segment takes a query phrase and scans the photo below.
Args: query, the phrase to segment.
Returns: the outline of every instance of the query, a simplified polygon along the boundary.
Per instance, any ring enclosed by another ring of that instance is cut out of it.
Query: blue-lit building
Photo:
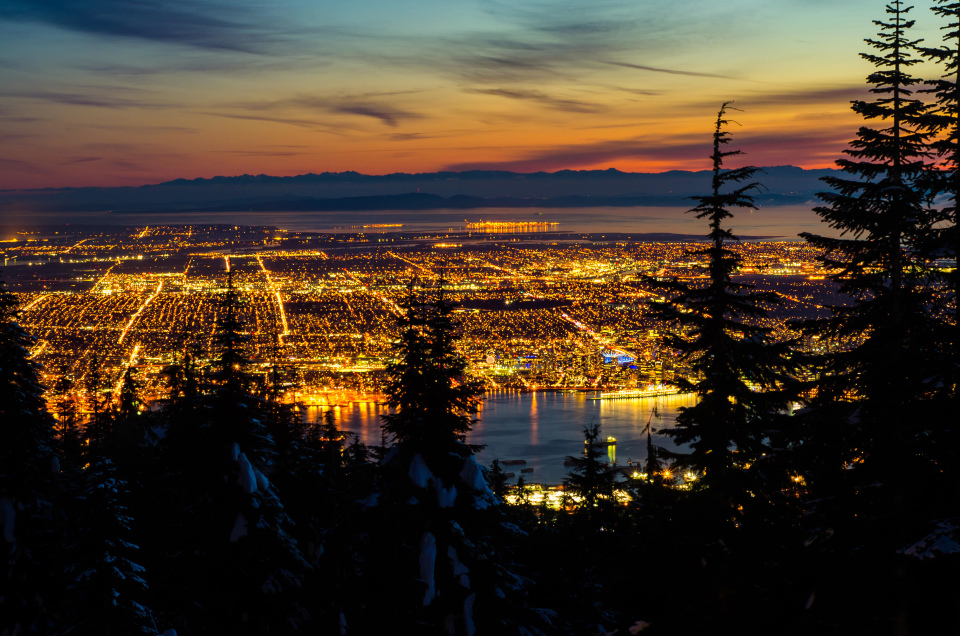
[[[618,351],[609,349],[605,349],[601,351],[601,353],[605,364],[610,364],[615,363],[619,365],[625,365],[634,362],[635,358],[622,351]]]

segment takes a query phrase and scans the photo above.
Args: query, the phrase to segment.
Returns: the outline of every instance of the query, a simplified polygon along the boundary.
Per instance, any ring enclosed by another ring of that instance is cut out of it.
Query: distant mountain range
[[[0,191],[0,211],[71,212],[112,211],[116,213],[158,212],[303,211],[341,211],[467,209],[491,207],[520,208],[574,208],[608,206],[693,206],[689,198],[709,192],[711,172],[672,171],[661,173],[629,173],[610,169],[527,173],[496,171],[445,172],[412,174],[366,175],[354,172],[311,174],[288,177],[256,175],[173,181],[137,187],[92,188],[70,188]],[[755,198],[759,205],[803,204],[815,200],[817,193],[826,189],[820,178],[840,174],[834,169],[807,170],[792,166],[767,167],[757,180],[765,187]]]

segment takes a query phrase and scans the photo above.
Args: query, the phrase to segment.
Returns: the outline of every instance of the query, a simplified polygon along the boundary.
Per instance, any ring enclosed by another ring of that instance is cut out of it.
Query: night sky
[[[0,17],[0,188],[137,185],[172,179],[262,173],[277,175],[353,170],[371,174],[474,169],[527,171],[616,167],[627,172],[707,168],[709,135],[720,102],[733,99],[745,112],[737,114],[736,142],[756,165],[830,166],[861,124],[848,102],[863,95],[870,65],[858,57],[877,28],[870,21],[883,16],[883,3],[875,0],[633,0],[499,2],[495,0],[212,1],[208,0],[1,0]],[[939,24],[923,2],[910,15],[919,21],[913,35],[937,43]]]

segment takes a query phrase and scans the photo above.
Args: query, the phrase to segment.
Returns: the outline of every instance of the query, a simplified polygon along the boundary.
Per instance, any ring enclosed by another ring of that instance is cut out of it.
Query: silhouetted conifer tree
[[[167,586],[177,585],[174,605],[181,609],[183,624],[196,631],[238,630],[260,634],[292,633],[308,618],[301,599],[302,578],[310,566],[303,558],[296,541],[293,522],[284,509],[270,475],[274,466],[275,450],[273,440],[265,428],[270,408],[251,393],[252,381],[244,348],[247,339],[239,314],[240,297],[234,286],[231,268],[218,312],[214,342],[213,370],[210,394],[199,396],[197,410],[190,408],[195,381],[188,365],[172,373],[179,395],[172,395],[167,404],[187,406],[194,422],[189,426],[179,424],[169,429],[162,458],[170,473],[168,496],[174,509],[168,518],[165,552],[172,557],[163,575]]]
[[[384,427],[395,443],[382,461],[383,485],[371,512],[379,529],[368,541],[376,556],[368,558],[366,585],[398,588],[398,595],[372,601],[353,620],[362,630],[393,634],[416,632],[470,634],[479,629],[498,633],[517,617],[504,607],[517,600],[501,601],[497,597],[522,596],[514,578],[504,576],[498,564],[507,542],[491,540],[500,525],[495,499],[473,454],[480,449],[465,442],[483,388],[465,375],[466,364],[454,345],[453,305],[443,297],[442,279],[430,300],[411,284],[400,319],[401,334],[393,352],[397,360],[388,366],[387,400],[394,412],[383,416]]]
[[[215,352],[214,363],[215,379],[219,393],[225,397],[234,396],[241,400],[248,394],[251,382],[247,367],[249,362],[244,349],[249,337],[244,331],[239,315],[240,297],[234,285],[234,276],[232,267],[227,274],[227,286],[219,302],[215,333],[213,341]]]
[[[141,461],[145,454],[144,449],[156,441],[153,425],[155,420],[149,412],[142,410],[143,402],[140,396],[140,386],[134,377],[134,369],[127,367],[121,380],[117,408],[113,418],[113,439],[111,443],[113,455],[119,458],[118,463],[129,464]]]
[[[116,467],[111,460],[95,453],[83,472],[78,500],[82,505],[79,511],[80,525],[71,532],[75,541],[71,549],[77,560],[70,571],[75,581],[69,586],[72,611],[68,617],[67,633],[112,636],[123,636],[137,634],[158,634],[156,617],[148,605],[149,588],[144,567],[137,562],[140,549],[135,540],[126,500],[130,495],[126,482],[118,477]]]
[[[829,345],[816,361],[821,371],[809,409],[799,415],[795,448],[807,486],[807,563],[819,581],[818,602],[849,604],[854,611],[837,612],[830,621],[857,630],[866,616],[878,631],[913,633],[910,622],[922,614],[927,623],[932,612],[912,612],[933,589],[923,587],[928,575],[911,576],[910,560],[896,553],[929,532],[948,501],[956,502],[957,483],[943,484],[952,464],[937,443],[954,436],[944,434],[955,426],[956,415],[942,399],[949,389],[953,353],[945,352],[944,307],[937,297],[944,283],[929,263],[949,235],[936,227],[949,217],[928,202],[941,188],[951,189],[949,172],[934,173],[930,171],[932,130],[944,133],[933,149],[945,150],[944,161],[951,163],[955,134],[940,126],[957,112],[951,95],[936,115],[915,95],[922,83],[910,70],[919,63],[918,41],[908,37],[914,22],[907,17],[911,8],[896,0],[885,7],[886,19],[873,22],[880,29],[876,39],[865,40],[873,51],[860,55],[876,68],[867,78],[872,99],[853,102],[852,109],[867,121],[837,164],[845,175],[823,179],[831,191],[819,195],[824,204],[814,210],[840,234],[839,238],[805,235],[809,243],[824,250],[823,260],[846,303],[831,307],[831,317],[805,324],[804,329]],[[873,589],[851,604],[848,599],[850,588]],[[858,581],[831,582],[849,572],[858,573]],[[872,598],[889,592],[889,599]]]
[[[830,277],[853,302],[831,308],[832,317],[806,324],[806,331],[833,345],[834,351],[821,356],[823,373],[816,386],[815,409],[807,415],[801,446],[816,474],[814,493],[820,486],[832,490],[836,522],[879,515],[896,524],[884,523],[884,528],[892,533],[907,518],[902,514],[908,483],[926,489],[940,471],[932,460],[930,439],[953,418],[928,398],[939,390],[943,378],[937,338],[941,325],[936,316],[930,270],[924,253],[936,215],[926,204],[930,125],[927,107],[912,94],[921,82],[908,73],[919,61],[915,42],[906,35],[915,22],[905,17],[909,10],[898,0],[887,6],[888,21],[875,21],[881,32],[867,43],[877,52],[860,55],[877,68],[867,79],[874,100],[853,102],[853,110],[868,120],[882,122],[881,127],[862,127],[846,153],[850,157],[836,162],[846,176],[823,179],[832,191],[820,194],[824,204],[814,210],[842,235],[840,239],[804,234],[810,243],[824,251],[823,264],[834,271]]]
[[[53,389],[54,400],[56,411],[56,432],[58,445],[64,469],[79,465],[82,452],[83,430],[78,407],[77,397],[74,391],[74,382],[68,377],[67,369],[63,369]]]
[[[84,445],[86,454],[103,454],[110,438],[112,418],[110,413],[112,402],[107,380],[104,376],[99,356],[94,352],[83,379],[83,384],[86,395],[86,406],[87,414],[84,431]]]
[[[18,300],[0,279],[0,441],[0,577],[0,633],[23,634],[48,632],[52,615],[57,611],[57,586],[53,577],[59,567],[50,560],[59,550],[52,534],[50,503],[55,493],[55,479],[59,470],[59,462],[54,450],[54,423],[46,408],[36,363],[29,359],[28,350],[32,341],[23,328],[17,324]]]
[[[570,473],[564,480],[565,492],[579,500],[572,503],[574,510],[584,516],[591,531],[600,531],[604,525],[611,523],[615,508],[614,490],[616,473],[609,471],[607,464],[600,459],[606,455],[606,451],[600,440],[600,424],[594,424],[584,428],[584,450],[581,456],[568,456],[565,461],[572,466]]]
[[[680,445],[689,446],[690,452],[663,453],[674,459],[677,468],[698,473],[693,492],[707,494],[711,510],[706,519],[736,521],[745,507],[778,488],[773,476],[760,476],[754,466],[768,450],[766,439],[792,395],[788,344],[776,342],[771,328],[759,323],[767,316],[766,307],[779,301],[776,294],[750,291],[752,286],[731,279],[741,265],[741,256],[728,245],[738,239],[722,223],[733,215],[731,208],[753,208],[751,192],[760,186],[750,181],[759,169],[752,167],[724,169],[724,160],[743,153],[722,149],[731,140],[726,130],[728,103],[723,104],[717,117],[711,159],[713,166],[712,193],[694,198],[699,204],[689,212],[709,222],[708,247],[690,252],[690,256],[707,261],[702,268],[706,282],[650,282],[668,291],[668,302],[654,306],[654,314],[679,329],[665,338],[665,343],[681,353],[682,359],[690,362],[694,377],[677,379],[682,389],[695,391],[700,399],[695,406],[682,408],[675,428],[665,431]]]
[[[499,459],[494,459],[487,474],[487,479],[491,489],[502,502],[508,492],[509,488],[507,483],[508,479]]]
[[[960,255],[960,230],[957,223],[957,212],[960,201],[960,3],[953,0],[937,0],[931,10],[945,22],[941,47],[922,49],[923,55],[936,61],[942,66],[943,74],[938,80],[927,82],[933,86],[927,91],[935,93],[937,101],[930,116],[929,129],[935,136],[931,146],[938,160],[931,172],[931,194],[946,198],[939,210],[935,209],[928,237],[919,247],[927,259],[948,261],[952,259],[954,267],[945,271],[935,268],[935,285],[942,292],[934,296],[937,318],[942,324],[938,334],[942,384],[930,397],[944,403],[944,408],[953,413],[960,412],[960,396],[957,391],[960,380],[960,323],[957,318],[957,303],[960,296],[960,269],[955,266]],[[960,445],[960,425],[947,419],[932,431],[931,446],[936,448],[941,467],[954,473],[954,492],[960,492],[955,470],[960,464],[956,451]]]
[[[385,430],[396,443],[419,449],[444,463],[450,454],[462,460],[480,449],[465,444],[466,434],[470,429],[482,389],[479,384],[468,380],[465,375],[466,363],[454,346],[454,329],[451,319],[453,305],[442,298],[442,288],[434,302],[418,298],[412,287],[404,304],[405,314],[400,320],[401,336],[394,352],[397,360],[388,367],[389,380],[386,387],[387,403],[395,412],[383,416]]]

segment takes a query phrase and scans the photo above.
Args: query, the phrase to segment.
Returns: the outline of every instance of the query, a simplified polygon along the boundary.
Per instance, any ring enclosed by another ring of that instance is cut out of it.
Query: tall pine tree
[[[28,351],[33,341],[17,322],[19,301],[0,279],[0,434],[0,557],[0,633],[44,633],[47,629],[57,605],[54,596],[58,588],[52,577],[57,568],[49,561],[57,552],[52,534],[51,505],[56,486],[55,478],[59,470],[59,462],[54,450],[54,421],[47,411],[36,363],[29,359]]]
[[[875,126],[863,126],[837,165],[846,176],[823,178],[832,191],[819,194],[825,204],[814,209],[831,227],[841,232],[840,238],[804,235],[811,244],[823,250],[822,264],[834,272],[830,277],[853,302],[831,307],[831,317],[806,324],[806,332],[830,343],[833,350],[819,359],[821,374],[799,448],[816,477],[811,487],[832,490],[835,522],[884,518],[882,527],[894,534],[907,519],[908,491],[915,487],[917,496],[926,491],[939,472],[931,454],[930,439],[953,419],[931,396],[942,386],[942,362],[937,335],[943,325],[935,314],[934,290],[925,252],[936,215],[926,204],[930,126],[927,106],[913,95],[921,81],[908,73],[919,62],[917,43],[907,35],[915,22],[906,18],[910,9],[897,0],[886,7],[887,21],[874,21],[880,30],[877,38],[865,40],[875,52],[860,55],[877,69],[867,77],[873,100],[853,102],[853,110]],[[910,496],[918,504],[922,497]]]
[[[691,252],[690,256],[704,261],[705,280],[689,283],[675,280],[656,284],[667,291],[668,301],[655,307],[654,314],[678,328],[664,341],[690,363],[693,376],[677,380],[682,388],[696,392],[700,400],[695,406],[682,408],[675,428],[665,432],[679,445],[689,447],[689,452],[670,453],[677,468],[698,472],[693,491],[707,496],[709,519],[716,523],[737,522],[745,506],[761,501],[776,485],[772,475],[761,475],[756,464],[769,450],[766,438],[776,426],[792,395],[788,344],[776,342],[771,328],[762,324],[769,306],[779,299],[772,293],[751,291],[752,286],[731,279],[741,266],[741,256],[729,246],[738,239],[722,223],[732,216],[731,208],[753,208],[751,192],[760,186],[751,180],[759,169],[752,167],[724,169],[724,160],[741,154],[740,150],[723,150],[730,140],[727,115],[730,103],[723,103],[718,114],[713,137],[711,194],[693,197],[699,204],[689,211],[709,223],[708,246]]]
[[[189,363],[170,371],[173,382],[169,406],[190,419],[169,428],[162,459],[169,474],[167,498],[172,509],[166,520],[165,551],[171,557],[162,573],[165,586],[176,586],[174,605],[181,613],[179,626],[200,632],[234,630],[245,633],[276,634],[296,632],[308,616],[301,599],[302,578],[310,567],[301,554],[295,538],[293,523],[280,501],[278,490],[271,480],[275,454],[273,439],[265,429],[269,408],[252,393],[253,380],[244,348],[248,338],[240,317],[240,300],[231,269],[221,298],[214,341],[213,371],[208,394],[195,397],[200,388]]]
[[[75,555],[74,564],[69,570],[74,580],[69,586],[71,611],[66,619],[68,633],[101,634],[105,636],[156,635],[158,631],[156,618],[147,601],[150,594],[145,568],[138,562],[140,547],[135,541],[133,522],[127,503],[131,495],[127,483],[119,477],[113,461],[95,452],[79,478],[77,500],[82,507],[77,514],[80,522],[72,533],[71,553]]]
[[[960,3],[953,0],[937,0],[931,10],[945,23],[941,28],[944,33],[941,46],[922,50],[925,57],[935,60],[942,66],[943,76],[929,83],[931,87],[928,91],[935,93],[936,103],[930,116],[930,130],[935,136],[931,146],[937,159],[931,174],[931,194],[946,198],[931,224],[928,240],[921,244],[925,258],[935,261],[953,262],[953,268],[935,269],[938,275],[935,282],[941,293],[936,296],[938,321],[942,324],[938,335],[942,385],[933,395],[950,413],[960,412],[960,396],[957,391],[960,380],[960,323],[957,319],[957,303],[960,296],[960,268],[956,267],[960,253],[960,229],[957,224],[957,212],[960,201]],[[942,468],[953,473],[953,491],[960,494],[960,459],[956,450],[960,445],[960,424],[947,420],[936,429],[931,444],[936,446],[938,458]]]
[[[455,347],[454,306],[444,298],[441,279],[428,300],[427,291],[411,285],[400,321],[401,334],[394,351],[396,360],[388,368],[388,403],[394,412],[381,417],[393,444],[382,461],[382,488],[370,513],[374,527],[383,528],[367,541],[373,549],[368,557],[364,585],[386,585],[402,581],[397,593],[368,605],[366,610],[347,619],[362,631],[394,634],[417,633],[473,634],[479,629],[497,633],[506,630],[511,616],[498,597],[521,596],[509,589],[518,579],[504,576],[498,562],[507,548],[506,541],[492,541],[501,520],[495,499],[473,454],[480,450],[466,442],[483,388],[466,375],[466,363]]]
[[[608,470],[608,466],[601,460],[606,454],[606,449],[600,442],[600,424],[594,424],[584,428],[584,451],[582,456],[567,456],[565,463],[572,466],[569,476],[564,479],[565,494],[573,495],[577,500],[573,505],[574,511],[584,518],[590,531],[599,532],[605,523],[609,524],[612,520],[615,505],[614,490],[617,474]]]

